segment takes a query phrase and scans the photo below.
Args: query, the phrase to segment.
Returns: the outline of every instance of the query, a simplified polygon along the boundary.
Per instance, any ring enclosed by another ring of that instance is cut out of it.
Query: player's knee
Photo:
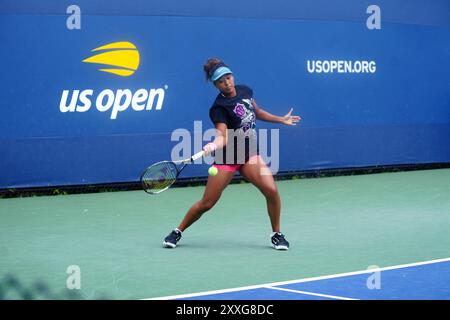
[[[215,204],[216,204],[218,199],[212,199],[206,198],[208,199],[202,199],[201,202],[201,206],[203,211],[208,211],[213,208]]]
[[[272,186],[267,186],[263,188],[262,192],[267,199],[274,199],[278,197],[279,197],[278,191],[276,186],[274,185]]]

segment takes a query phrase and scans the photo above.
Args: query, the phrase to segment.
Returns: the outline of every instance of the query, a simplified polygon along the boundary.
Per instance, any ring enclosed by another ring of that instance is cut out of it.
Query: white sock
[[[271,237],[272,237],[276,234],[281,234],[281,232],[272,232],[270,236]]]
[[[176,228],[173,230],[180,232],[182,235],[182,231],[177,228]]]

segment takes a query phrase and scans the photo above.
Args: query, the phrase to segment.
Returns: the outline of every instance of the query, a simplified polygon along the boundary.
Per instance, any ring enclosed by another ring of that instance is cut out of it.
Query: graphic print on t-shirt
[[[252,104],[251,99],[242,99],[242,103],[236,103],[236,105],[233,110],[234,113],[240,118],[241,118],[241,123],[238,130],[242,130],[242,133],[246,134],[249,129],[254,129],[256,125],[255,121],[256,119],[254,111],[254,108]]]

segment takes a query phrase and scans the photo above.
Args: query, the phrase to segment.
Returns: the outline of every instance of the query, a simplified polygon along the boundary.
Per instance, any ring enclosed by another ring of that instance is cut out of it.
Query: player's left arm
[[[252,99],[252,104],[255,109],[256,118],[263,121],[275,123],[279,123],[289,125],[294,125],[301,120],[301,117],[299,116],[292,115],[293,108],[291,108],[289,112],[284,116],[277,116],[270,113],[266,111],[259,107],[254,99]]]

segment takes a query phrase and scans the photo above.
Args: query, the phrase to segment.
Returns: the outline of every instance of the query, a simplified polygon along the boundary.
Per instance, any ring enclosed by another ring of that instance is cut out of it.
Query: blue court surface
[[[371,268],[367,270],[341,274],[282,282],[230,289],[157,298],[158,299],[207,300],[450,300],[450,258],[405,265],[381,268]]]

